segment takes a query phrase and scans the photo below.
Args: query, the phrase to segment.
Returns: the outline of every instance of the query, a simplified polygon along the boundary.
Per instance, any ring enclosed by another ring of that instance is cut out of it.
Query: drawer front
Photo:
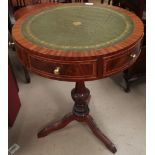
[[[131,49],[128,49],[130,50],[124,52],[123,54],[115,55],[103,58],[103,76],[108,76],[110,75],[124,70],[134,63],[138,57],[140,53],[140,49],[139,47],[135,47]]]
[[[95,78],[96,76],[96,61],[64,61],[49,59],[36,56],[30,55],[32,56],[29,56],[30,69],[33,71],[37,72],[44,76],[44,75],[49,77],[54,78],[60,79],[63,78],[62,80],[78,78],[80,79],[87,78]]]

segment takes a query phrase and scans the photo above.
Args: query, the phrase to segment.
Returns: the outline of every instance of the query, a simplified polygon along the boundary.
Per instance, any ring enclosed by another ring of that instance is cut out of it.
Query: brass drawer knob
[[[53,72],[54,72],[55,75],[59,75],[60,73],[60,67],[56,67]]]
[[[135,54],[131,54],[130,57],[132,58],[136,58],[138,56]]]
[[[15,43],[14,42],[10,42],[9,40],[8,46],[10,47],[15,45]]]

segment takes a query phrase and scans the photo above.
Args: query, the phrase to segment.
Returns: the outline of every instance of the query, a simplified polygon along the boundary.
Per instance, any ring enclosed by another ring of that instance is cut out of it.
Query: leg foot
[[[47,127],[41,130],[38,134],[38,138],[44,137],[56,130],[63,128],[72,121],[74,120],[74,117],[72,113],[68,113],[70,114],[65,115],[62,120],[56,121],[58,122],[53,123]]]
[[[86,122],[90,128],[97,138],[99,138],[105,145],[112,153],[116,153],[117,151],[117,150],[114,144],[105,136],[97,126],[93,119],[89,114],[86,118]]]

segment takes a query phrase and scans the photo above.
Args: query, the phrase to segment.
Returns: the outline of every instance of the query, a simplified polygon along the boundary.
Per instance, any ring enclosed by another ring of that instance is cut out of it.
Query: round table
[[[101,140],[110,151],[114,153],[116,152],[116,148],[112,142],[102,133],[95,123],[93,119],[89,114],[89,109],[88,105],[90,98],[90,93],[89,89],[85,87],[85,81],[95,80],[107,77],[126,69],[135,62],[140,53],[140,48],[143,35],[143,25],[140,19],[134,14],[126,10],[117,7],[102,5],[69,4],[58,4],[54,5],[41,5],[35,9],[35,7],[28,13],[18,19],[13,28],[12,32],[18,57],[21,63],[27,67],[31,71],[44,77],[59,80],[76,82],[75,88],[71,91],[71,95],[75,103],[72,112],[66,115],[60,120],[50,125],[39,132],[38,137],[43,137],[56,130],[63,128],[69,123],[74,120],[81,122],[85,122],[96,136]]]

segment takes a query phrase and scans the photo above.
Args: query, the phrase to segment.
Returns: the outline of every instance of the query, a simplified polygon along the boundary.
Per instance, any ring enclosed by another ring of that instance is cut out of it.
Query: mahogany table
[[[41,6],[33,9],[23,16],[19,18],[13,28],[12,34],[16,45],[16,49],[20,62],[24,65],[31,71],[44,77],[64,81],[71,81],[76,83],[75,88],[71,91],[71,95],[75,103],[72,112],[68,114],[58,121],[49,125],[38,133],[38,138],[43,137],[56,130],[63,128],[69,123],[74,120],[81,122],[85,122],[96,136],[101,140],[110,151],[114,153],[117,151],[114,145],[101,131],[97,126],[92,118],[89,114],[89,109],[88,105],[90,98],[90,93],[89,89],[85,87],[85,81],[95,80],[107,77],[126,69],[134,63],[140,53],[141,42],[143,35],[143,25],[140,19],[134,14],[126,10],[117,7],[102,5],[94,5],[90,6],[83,4],[79,4],[60,4],[45,6]]]

